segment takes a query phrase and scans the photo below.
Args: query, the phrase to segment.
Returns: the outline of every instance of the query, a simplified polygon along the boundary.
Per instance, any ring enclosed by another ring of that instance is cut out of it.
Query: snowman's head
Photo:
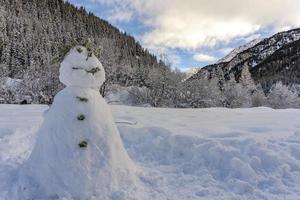
[[[98,88],[102,85],[105,80],[105,72],[103,67],[99,60],[95,56],[93,53],[86,48],[82,46],[77,46],[72,48],[66,56],[61,64],[60,70],[60,74],[59,78],[62,83],[67,86],[76,86],[94,88]]]

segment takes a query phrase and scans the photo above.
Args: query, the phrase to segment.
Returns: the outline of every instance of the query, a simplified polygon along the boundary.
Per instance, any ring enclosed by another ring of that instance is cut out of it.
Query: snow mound
[[[192,190],[188,199],[197,199],[201,196],[210,199],[211,197],[224,199],[239,198],[243,197],[247,199],[293,199],[296,195],[300,195],[300,144],[300,134],[297,133],[286,140],[280,141],[273,141],[259,142],[253,139],[236,137],[204,138],[193,136],[175,135],[168,131],[162,128],[133,128],[126,126],[120,127],[122,137],[131,156],[141,163],[146,163],[162,173],[167,173],[168,180],[164,179],[159,173],[155,176],[145,178],[145,182],[151,182],[152,185],[169,185],[165,192],[171,195],[173,189],[177,193],[170,199],[181,199],[179,196],[183,195],[182,199],[185,199],[187,190]]]
[[[100,62],[91,51],[86,48],[82,46],[78,46],[71,49],[64,59],[64,60],[61,64],[60,70],[60,74],[59,78],[61,82],[67,86],[78,86],[83,87],[98,88],[102,85],[105,80],[105,75],[103,66]]]

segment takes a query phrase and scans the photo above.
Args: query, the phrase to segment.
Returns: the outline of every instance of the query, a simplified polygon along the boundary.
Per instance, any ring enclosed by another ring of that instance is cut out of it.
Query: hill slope
[[[29,102],[42,103],[51,103],[54,94],[62,87],[58,81],[58,70],[59,62],[56,58],[62,57],[68,48],[72,45],[85,42],[89,37],[95,45],[97,51],[100,52],[98,56],[100,60],[105,68],[108,81],[108,85],[115,83],[124,86],[133,85],[151,87],[149,75],[154,69],[160,71],[170,71],[168,67],[163,63],[157,61],[156,57],[152,55],[139,44],[133,37],[121,32],[106,21],[99,19],[91,13],[87,13],[83,7],[77,8],[67,2],[60,0],[0,0],[0,86],[4,84],[5,93],[1,95],[3,102],[16,103],[27,98]],[[6,85],[7,77],[10,77],[9,81],[17,83],[15,88]]]

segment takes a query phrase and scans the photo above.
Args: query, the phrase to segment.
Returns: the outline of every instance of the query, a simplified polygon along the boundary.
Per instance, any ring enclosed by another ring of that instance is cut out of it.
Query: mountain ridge
[[[190,79],[204,78],[204,77],[208,78],[216,74],[216,71],[221,71],[223,72],[220,78],[224,78],[227,80],[231,73],[234,75],[236,81],[239,81],[242,69],[246,62],[250,68],[250,72],[252,76],[256,83],[261,84],[261,80],[257,77],[260,77],[258,68],[255,67],[261,63],[269,57],[273,55],[277,51],[286,46],[300,40],[300,28],[296,28],[288,31],[279,32],[268,38],[262,40],[253,46],[240,52],[229,61],[216,63],[211,65],[206,66],[202,68],[194,75]],[[269,90],[272,84],[265,83],[263,86],[265,91]],[[279,79],[275,81],[282,81],[287,84],[289,83],[283,79]],[[296,82],[294,81],[290,83],[299,83],[299,79],[295,78]],[[251,68],[257,68],[254,70]],[[273,80],[269,80],[273,82]]]
[[[216,64],[224,62],[228,62],[234,58],[237,54],[242,52],[254,46],[260,42],[262,40],[260,39],[255,39],[251,41],[234,49],[228,54],[222,58],[217,61]]]

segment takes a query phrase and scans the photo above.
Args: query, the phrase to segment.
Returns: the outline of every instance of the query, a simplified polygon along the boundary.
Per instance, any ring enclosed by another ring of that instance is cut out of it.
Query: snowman
[[[105,101],[99,93],[99,89],[105,79],[105,72],[100,62],[90,50],[82,46],[77,46],[68,53],[61,64],[60,73],[60,80],[66,87],[55,96],[53,104],[47,113],[44,121],[38,133],[36,142],[32,152],[29,158],[24,164],[21,170],[21,193],[25,193],[23,199],[65,199],[84,200],[95,199],[99,200],[114,199],[132,199],[131,197],[137,189],[136,167],[128,155],[122,144],[120,136],[112,117],[110,110]]]

